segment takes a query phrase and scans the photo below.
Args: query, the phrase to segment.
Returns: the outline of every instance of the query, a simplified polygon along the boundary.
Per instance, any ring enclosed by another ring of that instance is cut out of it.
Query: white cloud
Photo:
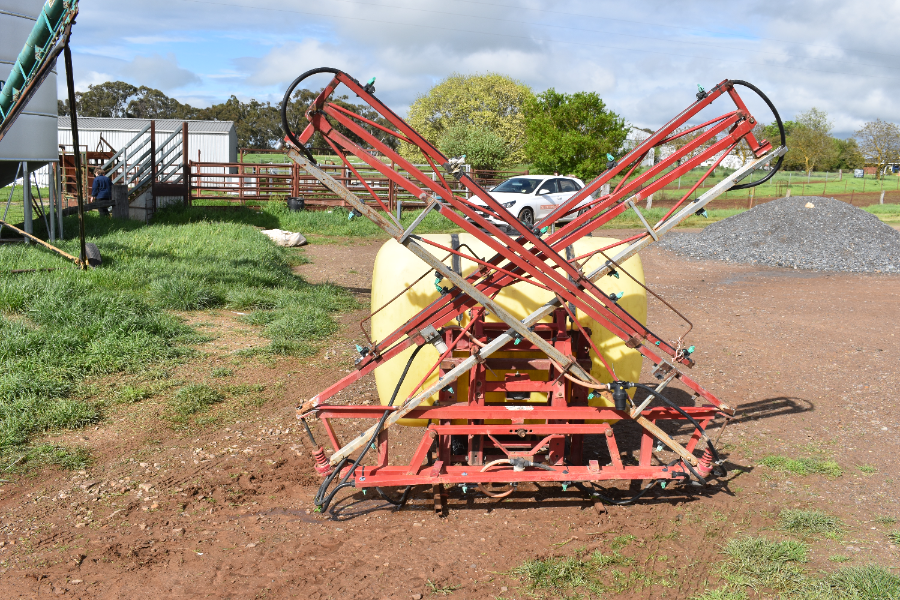
[[[142,85],[146,85],[150,87],[169,90],[181,88],[193,83],[201,83],[201,79],[194,73],[179,66],[175,54],[170,52],[165,57],[158,54],[153,54],[149,56],[137,56],[121,70],[122,77],[133,83],[137,81]]]
[[[451,73],[503,72],[523,81],[538,91],[551,87],[568,92],[597,91],[611,108],[633,123],[651,127],[661,125],[691,102],[698,83],[708,87],[726,78],[747,79],[765,90],[787,120],[813,106],[829,111],[837,134],[849,135],[865,121],[880,118],[899,121],[892,99],[900,95],[900,55],[895,42],[900,14],[888,0],[808,0],[747,3],[646,1],[639,3],[577,0],[562,4],[548,0],[334,0],[326,4],[309,0],[163,0],[135,3],[96,0],[83,4],[73,39],[79,87],[105,76],[154,87],[179,97],[222,101],[230,95],[278,102],[287,84],[299,73],[318,66],[336,66],[363,80],[376,75],[378,96],[402,115],[414,98]],[[760,102],[748,97],[751,109],[766,121],[770,119]]]

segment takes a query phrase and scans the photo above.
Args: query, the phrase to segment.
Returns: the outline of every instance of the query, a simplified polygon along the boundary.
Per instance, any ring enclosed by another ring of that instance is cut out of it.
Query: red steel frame
[[[717,414],[734,411],[682,371],[695,363],[681,345],[659,338],[602,291],[582,270],[579,257],[569,260],[561,255],[567,247],[630,208],[638,210],[632,203],[652,194],[704,162],[714,158],[714,165],[675,207],[687,201],[705,178],[738,143],[745,139],[758,158],[772,150],[770,143],[754,138],[752,130],[756,122],[729,81],[719,83],[619,161],[531,229],[518,222],[494,198],[375,97],[370,89],[343,72],[325,69],[334,76],[306,112],[308,124],[294,142],[304,145],[318,131],[350,170],[357,174],[347,155],[352,154],[413,195],[429,202],[428,206],[480,240],[497,254],[483,261],[460,249],[448,248],[403,231],[373,190],[369,190],[384,214],[373,211],[363,213],[403,242],[413,239],[478,263],[481,267],[464,280],[472,289],[492,299],[504,287],[520,280],[553,292],[560,305],[572,304],[685,385],[709,405],[683,409],[705,427]],[[554,348],[570,359],[566,366],[549,360],[547,371],[554,385],[529,381],[487,382],[482,364],[469,372],[470,393],[466,403],[451,402],[446,391],[440,393],[437,406],[417,406],[405,417],[431,419],[411,464],[402,467],[388,466],[387,430],[380,432],[378,465],[354,476],[357,487],[412,485],[418,483],[465,483],[531,481],[583,481],[609,479],[669,479],[686,475],[682,469],[651,465],[652,441],[665,435],[646,422],[685,418],[668,408],[650,408],[633,417],[626,411],[584,406],[590,381],[575,385],[565,371],[577,372],[578,359],[569,345],[557,343],[565,329],[565,313],[560,309],[554,322],[564,324],[555,337]],[[490,327],[478,318],[478,302],[457,285],[362,355],[356,370],[300,407],[298,417],[316,411],[336,450],[343,448],[329,422],[335,418],[379,418],[396,407],[328,406],[323,402],[412,345],[426,343],[421,331],[427,327],[442,328],[449,348],[432,370],[453,363],[452,352],[477,352],[478,348],[448,323],[466,310],[473,311],[474,337]],[[527,420],[546,420],[542,425],[524,425],[524,419],[510,419],[511,404],[496,406],[479,402],[473,391],[478,384],[490,391],[542,391],[551,393],[547,406],[528,406]],[[638,466],[623,466],[609,424],[586,424],[584,420],[636,418],[644,427]],[[484,449],[507,456],[534,456],[546,446],[549,469],[477,471],[484,461]],[[363,125],[373,126],[419,148],[438,176],[437,182],[365,129]],[[327,101],[338,85],[344,85],[385,118],[394,129],[382,126]],[[582,435],[605,433],[611,456],[611,466],[578,465]],[[633,172],[652,148],[693,132],[696,137],[658,163],[633,177]],[[728,95],[736,109],[687,130],[680,128],[718,98]],[[453,194],[437,166],[457,178],[478,202]],[[452,456],[450,440],[452,435],[467,436],[468,457]],[[487,211],[509,222],[516,236],[509,235],[486,218]],[[539,351],[542,339],[517,340],[502,350],[527,347]],[[574,211],[580,212],[567,224],[545,236],[549,224]],[[289,155],[315,175],[315,171],[288,138]],[[612,192],[595,198],[591,196],[622,173],[626,175]],[[331,123],[339,124],[365,142],[366,149],[339,132]],[[530,441],[511,445],[499,438],[512,433]],[[434,444],[438,458],[430,468],[422,465]],[[369,151],[379,152],[401,167],[397,172]],[[685,448],[691,454],[701,436],[696,431]],[[570,437],[568,464],[563,464],[562,445]],[[484,425],[486,419],[509,419],[509,425]],[[455,460],[466,460],[469,466],[453,466]],[[574,329],[570,339],[583,339]],[[468,425],[451,424],[462,418]]]

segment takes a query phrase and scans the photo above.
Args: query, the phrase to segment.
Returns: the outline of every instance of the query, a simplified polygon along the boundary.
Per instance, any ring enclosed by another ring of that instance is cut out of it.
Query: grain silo
[[[33,172],[53,161],[58,161],[57,132],[57,79],[55,65],[44,82],[21,112],[13,125],[0,142],[0,187],[6,186],[17,178],[22,179],[24,170]],[[44,5],[44,0],[0,0],[0,81],[7,80],[15,62],[34,27]]]

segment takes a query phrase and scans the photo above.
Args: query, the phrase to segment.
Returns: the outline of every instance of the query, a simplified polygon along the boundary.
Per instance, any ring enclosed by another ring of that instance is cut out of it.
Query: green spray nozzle
[[[608,276],[611,276],[617,278],[615,279],[620,279],[620,277],[619,273],[615,270],[611,270],[608,274]]]
[[[446,294],[450,290],[440,285],[440,284],[443,279],[442,275],[436,272],[435,277],[434,285],[436,290],[442,295]]]

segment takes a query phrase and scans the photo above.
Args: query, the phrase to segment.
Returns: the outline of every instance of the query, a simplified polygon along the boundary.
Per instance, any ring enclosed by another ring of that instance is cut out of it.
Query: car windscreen
[[[493,192],[514,193],[529,194],[533,192],[541,182],[542,180],[538,179],[522,178],[512,178],[500,184],[491,191]]]

